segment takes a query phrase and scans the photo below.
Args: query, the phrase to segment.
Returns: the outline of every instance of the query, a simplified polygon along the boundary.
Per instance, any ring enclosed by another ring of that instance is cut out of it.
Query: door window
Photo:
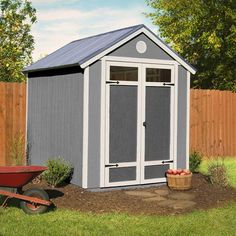
[[[146,82],[171,82],[171,70],[169,69],[151,68],[146,68]]]
[[[125,81],[138,81],[138,68],[136,67],[131,67],[115,66],[111,66],[110,69],[110,80]]]

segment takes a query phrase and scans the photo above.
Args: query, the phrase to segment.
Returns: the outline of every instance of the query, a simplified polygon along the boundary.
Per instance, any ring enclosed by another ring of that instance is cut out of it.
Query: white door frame
[[[170,159],[166,160],[145,161],[145,135],[146,129],[142,124],[141,129],[142,127],[141,136],[141,171],[141,184],[156,183],[162,182],[166,182],[166,178],[159,178],[145,179],[145,166],[164,165],[170,165],[170,168],[173,168],[176,162],[174,146],[175,139],[174,138],[174,131],[175,123],[174,125],[175,115],[176,117],[174,106],[176,105],[174,104],[175,98],[175,86],[166,85],[164,86],[162,82],[146,82],[146,68],[166,69],[170,69],[171,71],[171,81],[166,84],[175,84],[175,69],[174,65],[152,64],[144,64],[143,62],[142,67],[142,111],[141,115],[142,117],[142,121],[146,121],[146,88],[150,86],[154,87],[168,87],[172,90],[171,91],[170,97],[171,96],[170,102],[171,100],[170,109]],[[173,163],[163,164],[162,161],[173,161]]]
[[[170,154],[173,156],[173,161],[172,168],[176,168],[177,164],[176,162],[177,150],[177,108],[178,104],[177,100],[178,92],[178,62],[170,60],[160,60],[146,59],[134,58],[116,57],[106,56],[101,59],[102,70],[101,75],[101,123],[100,146],[100,187],[120,186],[125,185],[130,185],[150,183],[165,182],[166,178],[153,179],[149,180],[144,180],[144,166],[156,164],[161,164],[161,161],[149,162],[145,162],[141,154],[144,153],[144,145],[140,144],[144,142],[143,137],[144,128],[142,124],[144,120],[145,112],[141,112],[142,116],[137,116],[137,123],[138,127],[137,132],[137,147],[137,156],[137,163],[119,163],[119,167],[126,166],[137,166],[137,181],[127,181],[108,183],[107,179],[109,168],[104,168],[108,157],[107,156],[109,152],[108,138],[109,130],[107,127],[107,122],[109,118],[109,108],[106,101],[109,101],[109,86],[106,85],[106,80],[109,80],[110,74],[109,66],[112,65],[138,67],[139,71],[138,82],[124,81],[120,81],[120,85],[138,85],[138,94],[142,95],[137,97],[143,99],[138,102],[138,109],[144,111],[145,101],[145,95],[143,90],[147,87],[141,83],[148,85],[159,86],[164,83],[160,83],[146,82],[142,79],[145,73],[145,67],[158,68],[171,68],[172,72],[171,75],[175,85],[171,88],[173,92],[171,92],[171,108],[173,112],[171,116],[171,148]]]
[[[106,164],[117,164],[115,163],[109,163],[109,131],[110,131],[109,127],[110,119],[109,114],[110,114],[109,110],[110,106],[110,86],[114,86],[112,85],[106,84],[105,93],[106,100],[105,117],[105,160],[104,165],[105,171],[104,169],[105,174],[104,178],[105,182],[104,183],[105,187],[131,185],[139,184],[140,182],[140,159],[139,161],[140,155],[139,156],[140,150],[140,131],[139,127],[140,123],[140,117],[138,114],[142,113],[141,112],[141,85],[140,87],[141,79],[141,65],[136,63],[118,62],[112,61],[114,62],[107,61],[106,64],[106,81],[110,80],[110,68],[111,66],[115,66],[134,67],[138,69],[138,81],[119,81],[119,85],[114,85],[117,86],[121,86],[128,85],[135,86],[137,87],[137,137],[136,162],[127,162],[120,163],[119,161],[119,167],[105,167]],[[128,167],[132,167],[130,166],[136,167],[136,180],[110,183],[109,180],[109,169],[113,168]]]

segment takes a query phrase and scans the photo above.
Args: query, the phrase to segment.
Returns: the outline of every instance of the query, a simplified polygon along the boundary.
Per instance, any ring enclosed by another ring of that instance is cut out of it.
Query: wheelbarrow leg
[[[12,197],[6,196],[5,200],[4,201],[1,206],[3,208],[5,208],[7,204],[7,201]]]

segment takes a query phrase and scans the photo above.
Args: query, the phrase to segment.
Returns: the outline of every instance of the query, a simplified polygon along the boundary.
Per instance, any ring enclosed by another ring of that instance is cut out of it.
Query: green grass
[[[9,207],[5,209],[0,209],[0,236],[26,236],[30,235],[39,236],[43,235],[47,236],[82,235],[136,235],[145,235],[166,236],[170,235],[177,236],[200,236],[205,236],[236,235],[236,203],[232,203],[221,208],[213,209],[206,211],[197,211],[188,214],[176,216],[132,216],[125,214],[120,214],[116,213],[110,214],[103,214],[99,215],[82,213],[77,211],[61,210],[52,211],[46,214],[34,216],[27,215],[19,209],[13,207]],[[229,172],[229,177],[231,185],[236,187],[236,159],[228,158],[224,160]],[[204,160],[200,168],[201,172],[206,173],[208,161]]]
[[[230,184],[231,186],[236,187],[236,158],[230,157],[232,158],[229,157],[225,158],[224,157],[223,161],[228,171],[228,175]],[[212,160],[203,160],[203,162],[201,164],[200,168],[200,172],[204,174],[207,174],[207,167],[208,163]],[[222,160],[221,158],[220,160]]]
[[[159,216],[131,216],[124,214],[110,214],[96,215],[81,213],[75,211],[63,210],[59,210],[45,214],[36,216],[25,215],[21,210],[11,207],[4,209],[0,209],[0,235],[6,236],[13,235],[23,236],[32,235],[36,236],[41,235],[49,236],[54,235],[110,235],[160,235],[180,235],[189,236],[200,235],[202,236],[235,235],[236,229],[236,203],[223,207],[225,208],[212,209],[208,211],[200,211],[185,215],[177,216],[167,216],[163,217]]]

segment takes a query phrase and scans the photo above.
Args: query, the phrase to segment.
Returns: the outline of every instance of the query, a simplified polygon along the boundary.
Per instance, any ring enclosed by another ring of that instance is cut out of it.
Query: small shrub
[[[213,159],[208,165],[208,171],[209,179],[212,184],[215,184],[223,187],[227,187],[229,185],[227,169],[223,161],[218,160],[214,161]]]
[[[194,152],[191,152],[189,159],[189,167],[191,172],[195,173],[199,171],[199,168],[202,161],[202,154],[196,151],[192,151]]]
[[[48,167],[48,170],[44,171],[42,175],[42,177],[47,183],[53,187],[59,186],[61,184],[71,175],[72,169],[71,165],[62,158],[60,156],[59,158],[51,159],[46,162],[46,166]]]

